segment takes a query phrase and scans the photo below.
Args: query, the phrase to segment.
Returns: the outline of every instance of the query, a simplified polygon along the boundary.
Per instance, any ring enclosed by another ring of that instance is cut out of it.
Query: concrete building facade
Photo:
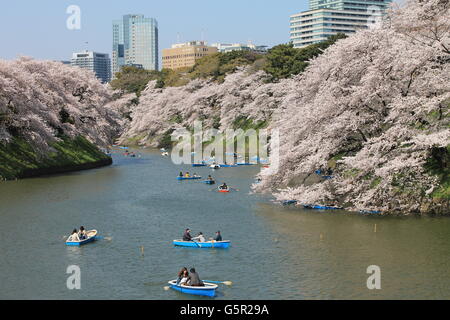
[[[340,33],[350,35],[360,30],[371,28],[376,26],[382,19],[385,14],[391,0],[310,0],[310,10],[290,16],[290,39],[295,48],[299,48],[324,41],[333,35]]]
[[[189,42],[171,45],[173,46],[167,49],[163,49],[162,54],[162,65],[163,69],[171,69],[173,70],[187,67],[191,67],[195,65],[196,61],[206,56],[214,54],[218,52],[218,50],[216,47],[208,46],[205,41],[193,41]]]
[[[235,51],[249,51],[254,52],[259,54],[263,54],[267,53],[268,49],[268,46],[261,45],[259,46],[249,43],[250,44],[232,43],[215,43],[210,45],[213,47],[217,47],[218,51],[223,53]]]
[[[99,80],[103,83],[107,83],[111,81],[111,61],[108,54],[95,52],[86,50],[82,52],[77,53],[73,53],[71,61],[71,65],[74,66],[93,71]]]

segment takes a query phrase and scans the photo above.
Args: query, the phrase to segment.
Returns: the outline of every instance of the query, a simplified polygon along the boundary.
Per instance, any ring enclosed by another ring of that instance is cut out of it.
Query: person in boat
[[[179,177],[183,177],[183,174],[184,173],[180,172]]]
[[[209,181],[213,181],[213,179],[211,175],[208,175],[207,181],[208,180]]]
[[[222,238],[220,231],[217,231],[213,240],[216,241],[221,242],[219,241],[223,241]]]
[[[227,184],[225,183],[223,183],[219,188],[222,190],[227,190],[228,188]]]
[[[183,241],[192,241],[192,236],[190,234],[190,229],[188,229],[190,228],[186,229],[183,235]]]
[[[69,236],[68,241],[71,242],[79,242],[80,240],[80,238],[79,238],[77,229],[74,229],[71,235]]]
[[[193,176],[194,178],[198,177],[197,173],[194,173]]]
[[[190,173],[188,172],[186,172],[185,176],[186,178],[190,178]]]
[[[188,281],[189,286],[196,287],[203,287],[205,286],[203,282],[200,278],[198,274],[195,269],[196,268],[191,268],[190,270],[189,279],[189,283]]]
[[[189,270],[185,267],[184,267],[179,271],[176,284],[179,285],[183,279],[186,273],[188,273],[188,271]],[[187,275],[185,282],[186,283],[188,279],[188,274]]]
[[[78,235],[80,240],[84,240],[87,239],[87,234],[85,229],[84,226],[81,226],[79,230]]]
[[[190,275],[187,269],[188,268],[184,268],[183,273],[182,273],[180,281],[176,284],[183,286],[184,285],[189,285],[190,277]]]
[[[206,240],[202,232],[199,232],[198,236],[194,238],[192,238],[192,241],[197,240],[199,241],[197,242],[206,242]]]

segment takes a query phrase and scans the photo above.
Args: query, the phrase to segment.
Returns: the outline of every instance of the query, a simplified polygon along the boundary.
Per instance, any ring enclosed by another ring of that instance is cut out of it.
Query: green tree
[[[129,93],[135,93],[139,96],[141,92],[145,89],[149,81],[154,80],[162,81],[162,76],[161,72],[157,71],[147,70],[142,69],[131,66],[124,66],[120,72],[116,73],[116,78],[110,83],[111,87],[115,90],[120,90]]]
[[[302,73],[309,64],[309,61],[322,53],[327,48],[333,44],[338,40],[347,37],[343,34],[338,34],[331,37],[327,40],[319,43],[310,45],[306,47],[298,49],[294,47],[292,43],[279,45],[270,49],[266,57],[266,63],[264,67],[264,71],[271,75],[271,81],[275,81]]]

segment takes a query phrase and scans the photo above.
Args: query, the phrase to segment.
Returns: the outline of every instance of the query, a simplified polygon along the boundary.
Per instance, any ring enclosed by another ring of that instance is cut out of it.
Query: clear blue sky
[[[205,39],[210,43],[217,42],[246,42],[250,40],[255,44],[263,44],[271,46],[289,41],[289,15],[308,9],[308,0],[148,0],[16,0],[2,2],[0,13],[0,58],[12,59],[20,55],[32,56],[38,59],[69,60],[72,52],[88,49],[101,52],[111,53],[112,32],[111,28],[112,20],[120,18],[123,14],[136,13],[156,18],[159,24],[159,41],[160,49],[168,47],[177,41],[177,36],[179,32],[181,41],[200,40],[203,29]],[[66,21],[69,16],[66,12],[68,5],[78,5],[81,9],[81,30],[67,30]]]

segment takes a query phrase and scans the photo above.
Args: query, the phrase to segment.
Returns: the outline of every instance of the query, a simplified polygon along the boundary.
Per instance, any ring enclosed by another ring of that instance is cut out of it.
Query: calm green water
[[[195,266],[203,279],[233,281],[233,287],[221,287],[216,299],[450,299],[450,218],[370,218],[341,212],[324,213],[279,207],[263,196],[249,194],[254,175],[259,169],[255,167],[220,169],[214,176],[241,190],[227,195],[211,191],[212,187],[199,182],[179,182],[174,179],[180,170],[194,172],[193,168],[176,166],[156,152],[144,152],[142,158],[131,159],[114,154],[114,165],[110,167],[64,175],[12,182],[0,183],[0,299],[191,299],[196,297],[162,289],[182,266]],[[190,227],[194,232],[203,231],[208,237],[219,228],[225,237],[232,240],[232,248],[223,251],[173,248],[171,241],[180,237],[185,227]],[[80,225],[99,230],[104,239],[80,248],[66,247],[63,237]],[[371,291],[366,288],[366,268],[371,265],[381,266],[383,290]],[[79,265],[81,269],[81,290],[68,290],[66,268],[70,265]],[[204,176],[211,172],[208,168],[194,168]],[[144,246],[144,257],[139,249]]]

